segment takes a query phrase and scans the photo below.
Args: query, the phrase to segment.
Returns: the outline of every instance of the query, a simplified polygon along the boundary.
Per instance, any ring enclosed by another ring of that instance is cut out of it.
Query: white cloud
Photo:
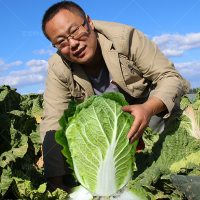
[[[0,59],[0,71],[8,71],[10,67],[18,66],[22,64],[24,63],[21,61],[17,61],[10,63],[5,63],[5,62],[1,57]]]
[[[174,64],[176,69],[179,71],[182,76],[191,82],[192,86],[193,87],[191,88],[196,87],[197,83],[197,81],[200,88],[200,83],[199,79],[200,75],[200,61],[194,61],[194,62],[178,63],[176,63]]]
[[[47,63],[45,60],[36,60],[34,59],[29,61],[24,65],[29,66],[39,66],[43,65]]]
[[[152,36],[144,33],[145,36],[149,38]]]
[[[162,51],[165,55],[167,57],[178,57],[182,55],[183,55],[184,51],[176,50],[167,49]]]
[[[8,64],[4,64],[5,67],[9,67],[18,66],[24,63],[21,61],[16,61]]]
[[[44,83],[46,78],[46,73],[48,66],[48,62],[44,60],[30,60],[25,64],[26,68],[22,70],[15,71],[11,71],[7,76],[4,76],[0,77],[0,85],[7,84],[5,85],[9,85],[12,87],[21,87],[29,85],[34,85],[42,83]]]
[[[192,67],[196,68],[200,67],[199,63],[200,65],[200,62],[199,61],[195,61],[193,62],[179,63],[177,63],[175,64],[176,68],[182,69],[180,68],[184,69],[182,68],[188,68],[192,69]]]
[[[172,39],[172,35],[168,34],[164,34],[160,36],[157,36],[153,37],[152,41],[154,41],[160,48],[162,50],[161,48],[165,48],[165,45]]]
[[[36,50],[32,52],[35,54],[40,54],[41,55],[45,54],[49,54],[50,56],[54,54],[56,52],[52,50],[48,50],[42,49],[40,50]]]
[[[45,81],[46,77],[45,77],[41,75],[29,75],[31,74],[24,76],[17,76],[19,77],[12,76],[8,75],[10,76],[2,77],[0,78],[0,82],[2,82],[3,81],[5,85],[8,85],[17,87],[21,87],[25,86],[30,85],[38,84],[44,81]]]
[[[44,92],[44,90],[38,90],[38,94],[43,94]]]
[[[3,58],[0,58],[0,65],[1,67],[4,63],[5,62],[1,59]]]
[[[8,67],[6,67],[0,66],[0,71],[4,71],[2,72],[8,71]]]
[[[185,35],[175,34],[172,35],[168,34],[164,34],[160,36],[156,36],[152,39],[158,46],[161,51],[168,57],[179,57],[183,54],[185,50],[188,50],[200,48],[200,32],[198,33],[190,33]]]

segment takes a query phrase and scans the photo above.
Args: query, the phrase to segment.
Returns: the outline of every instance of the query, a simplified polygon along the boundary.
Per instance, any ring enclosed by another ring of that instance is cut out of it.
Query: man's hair
[[[71,1],[63,1],[59,2],[51,6],[45,13],[42,20],[42,29],[43,33],[49,41],[50,39],[45,30],[46,24],[46,23],[54,17],[59,11],[63,9],[67,9],[68,10],[74,14],[75,14],[82,17],[84,20],[85,16],[85,13],[83,9],[77,4]]]

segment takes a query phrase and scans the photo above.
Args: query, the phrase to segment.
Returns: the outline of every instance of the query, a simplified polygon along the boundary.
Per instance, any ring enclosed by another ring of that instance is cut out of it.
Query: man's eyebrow
[[[73,23],[71,24],[70,25],[65,32],[65,33],[69,33],[72,27],[77,26],[79,25],[77,23]],[[66,37],[66,35],[62,34],[61,34],[57,36],[52,40],[55,41],[57,40],[57,38],[62,37]],[[68,36],[68,35],[67,34],[67,36]]]

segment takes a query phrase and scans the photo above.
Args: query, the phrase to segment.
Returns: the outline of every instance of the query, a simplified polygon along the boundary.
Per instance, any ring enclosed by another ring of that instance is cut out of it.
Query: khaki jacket
[[[156,44],[149,39],[141,32],[133,27],[121,24],[111,22],[93,21],[96,30],[99,43],[101,47],[103,57],[114,82],[130,95],[136,98],[146,97],[151,90],[153,84],[156,86],[154,91],[151,95],[162,100],[168,109],[168,113],[165,117],[169,116],[174,106],[175,99],[186,94],[190,87],[190,83],[184,79],[174,67],[173,62],[167,59],[164,55],[157,47]],[[47,131],[60,129],[58,121],[63,114],[63,111],[67,109],[69,101],[73,98],[76,102],[81,102],[95,94],[86,74],[79,64],[72,63],[63,58],[61,54],[58,52],[49,59],[49,67],[47,71],[46,88],[44,96],[45,109],[41,123],[41,137],[42,141]]]

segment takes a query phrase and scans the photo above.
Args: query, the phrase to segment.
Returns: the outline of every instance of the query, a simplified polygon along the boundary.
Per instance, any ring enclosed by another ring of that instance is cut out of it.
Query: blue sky
[[[99,1],[89,0],[84,1],[80,0],[73,1],[80,5],[91,18],[97,20],[110,21],[122,23],[133,26],[141,31],[157,44],[160,49],[168,58],[174,62],[176,68],[184,78],[188,79],[191,83],[191,87],[195,88],[200,86],[200,24],[200,0],[119,0],[103,0]],[[24,0],[0,0],[0,42],[1,46],[0,51],[0,85],[4,84],[9,85],[13,88],[17,88],[17,91],[22,94],[33,93],[44,93],[45,87],[46,71],[48,67],[48,60],[52,54],[56,52],[49,41],[44,37],[41,28],[41,21],[44,13],[52,4],[59,2],[55,0],[36,0],[32,1]]]

